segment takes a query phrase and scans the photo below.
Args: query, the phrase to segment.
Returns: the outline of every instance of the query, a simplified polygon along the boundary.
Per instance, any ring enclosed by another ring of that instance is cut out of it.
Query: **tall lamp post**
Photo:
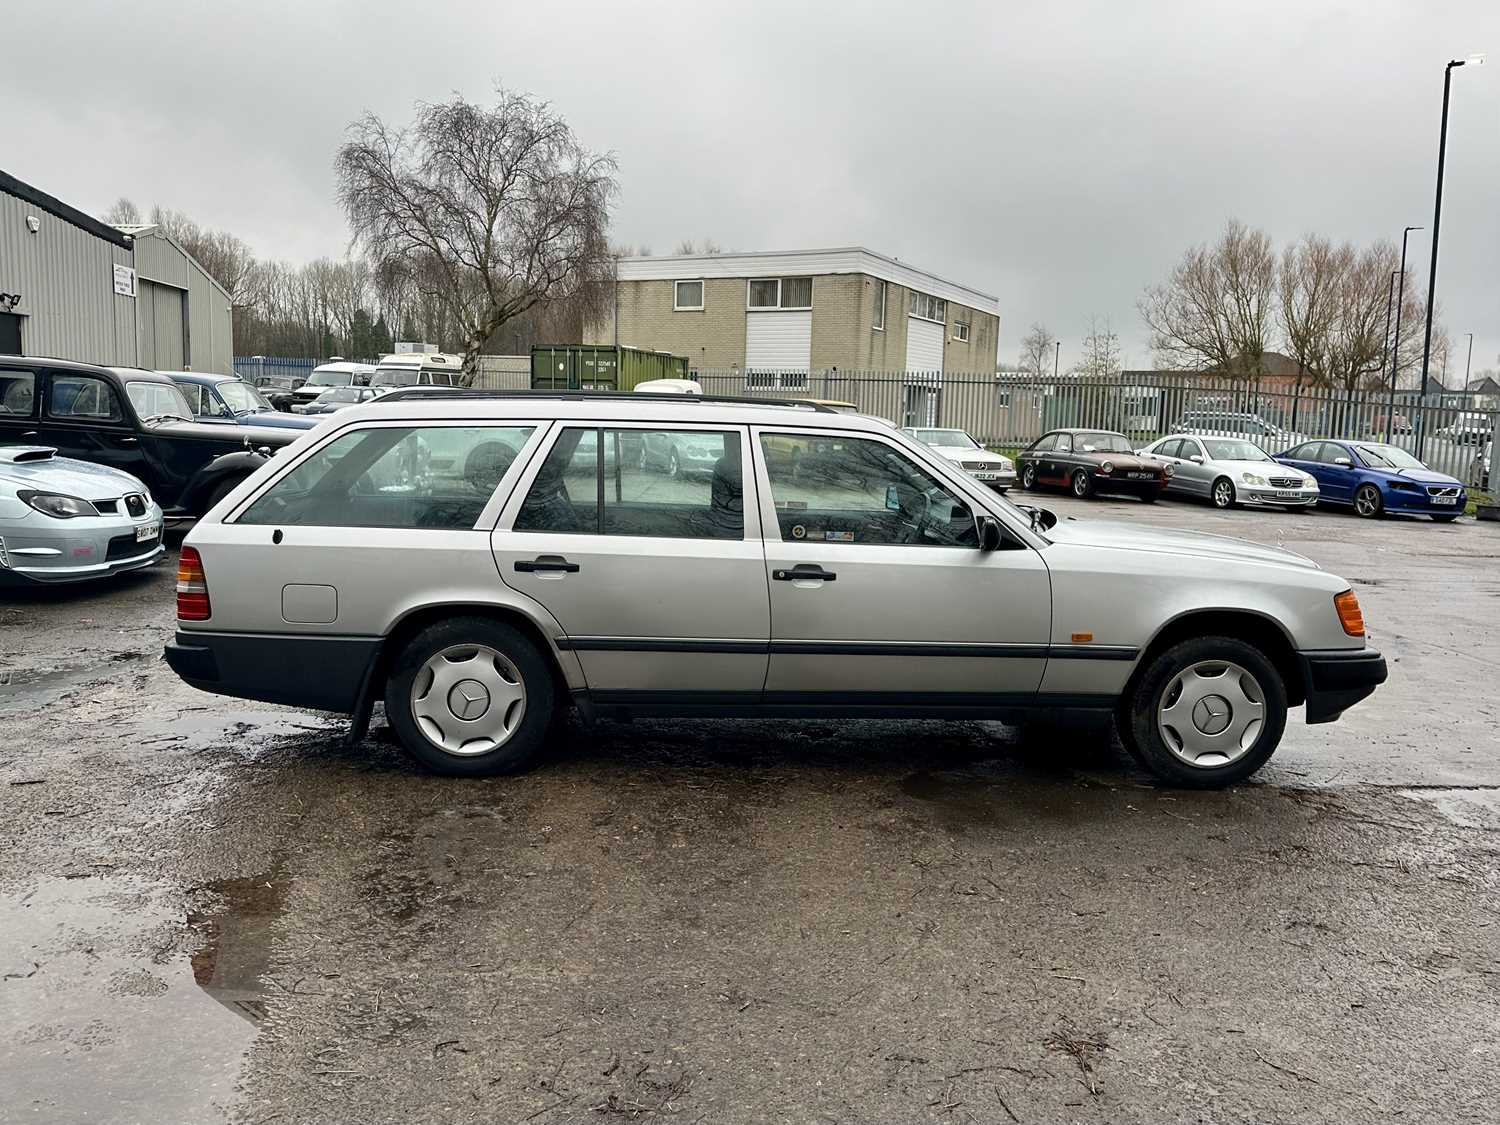
[[[1429,371],[1440,226],[1440,222],[1448,114],[1452,69],[1471,63],[1482,66],[1485,58],[1484,54],[1474,54],[1463,60],[1451,60],[1445,67],[1443,101],[1440,128],[1440,139],[1435,200],[1433,237],[1431,241],[1430,267],[1427,300],[1422,372],[1422,390],[1426,388]],[[1424,435],[1419,435],[1417,457],[1421,457]]]
[[[1060,358],[1060,338],[1055,343],[1054,376],[1054,380],[1057,380]]]
[[[1387,437],[1393,436],[1394,401],[1397,387],[1397,376],[1399,364],[1399,347],[1402,309],[1404,304],[1404,277],[1408,235],[1414,230],[1423,230],[1421,226],[1406,226],[1403,231],[1401,262],[1397,292],[1395,336],[1392,346],[1392,363],[1390,393],[1387,422]],[[1422,390],[1425,390],[1425,375]]]
[[[1468,339],[1468,345],[1465,370],[1465,391],[1468,391],[1470,383],[1470,372],[1472,359],[1473,339],[1473,332],[1467,333]]]

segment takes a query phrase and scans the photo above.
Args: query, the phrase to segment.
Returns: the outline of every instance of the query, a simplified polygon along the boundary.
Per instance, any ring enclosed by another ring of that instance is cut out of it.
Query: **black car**
[[[1111,431],[1080,429],[1059,429],[1048,432],[1016,456],[1016,466],[1023,488],[1033,491],[1044,485],[1067,487],[1076,497],[1085,498],[1096,492],[1132,494],[1147,502],[1155,502],[1172,474],[1171,466],[1136,455],[1128,439],[1122,434]]]
[[[253,432],[193,421],[191,409],[178,386],[167,375],[134,368],[109,368],[63,360],[0,355],[0,444],[34,444],[54,447],[63,455],[124,470],[143,480],[162,509],[168,525],[193,521],[264,462],[270,451],[293,442],[303,431],[260,428]]]

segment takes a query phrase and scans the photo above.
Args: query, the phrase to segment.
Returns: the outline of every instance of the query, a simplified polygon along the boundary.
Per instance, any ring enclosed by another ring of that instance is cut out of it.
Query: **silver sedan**
[[[152,565],[163,556],[162,512],[140,480],[125,472],[102,465],[56,456],[56,449],[43,446],[0,446],[0,582],[66,583],[94,578]]]
[[[1166,488],[1169,494],[1203,497],[1219,508],[1228,509],[1238,505],[1310,509],[1319,500],[1319,488],[1315,477],[1277,462],[1256,444],[1245,439],[1177,434],[1164,437],[1140,451],[1141,455],[1172,465],[1175,470]]]

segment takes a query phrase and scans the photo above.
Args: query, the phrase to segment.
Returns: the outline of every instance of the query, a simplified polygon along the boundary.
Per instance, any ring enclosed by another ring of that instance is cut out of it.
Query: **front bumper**
[[[151,566],[164,556],[162,511],[154,503],[139,520],[123,514],[61,520],[39,515],[0,527],[0,582],[58,584],[85,581]],[[137,539],[137,528],[150,528],[153,533],[146,540]]]
[[[1248,506],[1299,507],[1311,507],[1316,505],[1320,497],[1320,491],[1316,489],[1276,489],[1264,486],[1253,486],[1240,483],[1235,485],[1239,502]]]
[[[1298,652],[1298,659],[1302,669],[1306,699],[1306,722],[1311,724],[1333,722],[1347,709],[1372,694],[1375,688],[1386,681],[1388,673],[1385,659],[1374,649],[1354,650],[1321,650]]]
[[[1417,514],[1461,514],[1465,511],[1468,500],[1467,490],[1461,489],[1456,494],[1444,497],[1435,497],[1427,492],[1416,492],[1389,488],[1383,496],[1386,511]],[[1439,499],[1450,501],[1447,503],[1439,503]]]
[[[177,631],[174,641],[164,646],[163,659],[186,683],[203,691],[279,704],[348,714],[353,713],[366,678],[381,645],[380,637],[330,637],[290,634],[248,634]]]

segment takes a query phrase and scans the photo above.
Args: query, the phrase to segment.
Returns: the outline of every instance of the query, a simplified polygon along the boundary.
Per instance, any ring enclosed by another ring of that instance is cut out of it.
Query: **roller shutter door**
[[[746,338],[746,386],[806,387],[810,363],[812,314],[810,310],[787,312],[752,312],[747,315]]]
[[[137,300],[140,331],[140,366],[150,369],[173,371],[182,370],[185,360],[184,290],[149,281],[141,280],[138,284]]]
[[[943,367],[945,325],[914,317],[908,317],[907,328],[906,371],[941,371]]]

